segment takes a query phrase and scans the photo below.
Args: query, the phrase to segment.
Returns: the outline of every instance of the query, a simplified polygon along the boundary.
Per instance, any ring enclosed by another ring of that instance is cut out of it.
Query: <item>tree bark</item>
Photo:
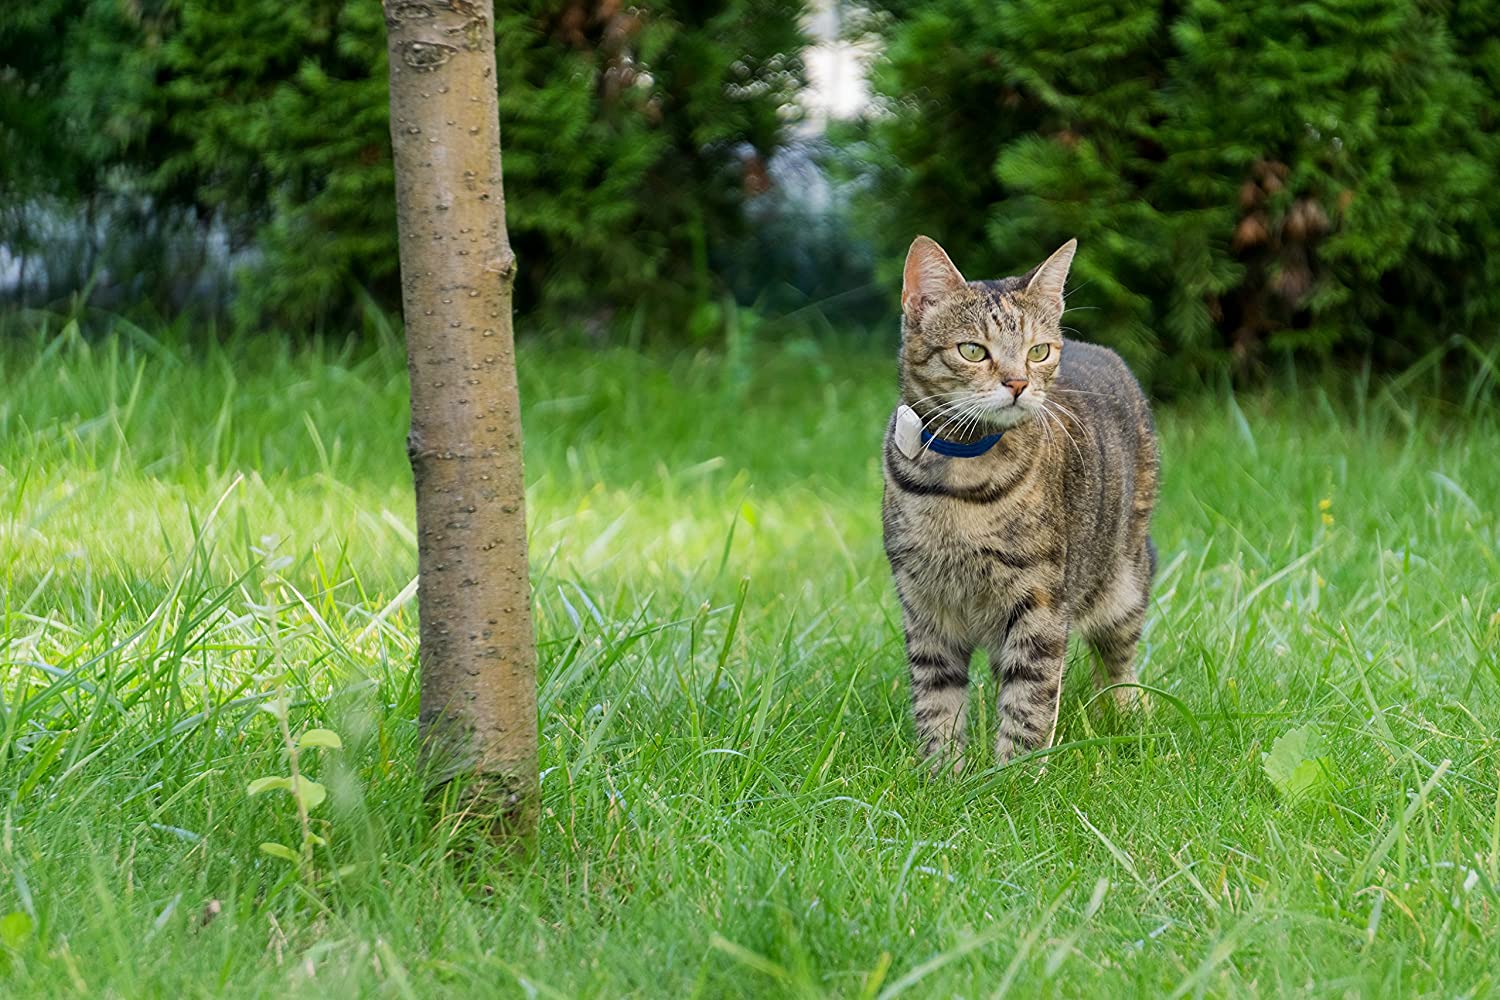
[[[512,308],[515,261],[506,232],[496,85],[492,0],[383,0],[388,35],[391,111],[403,298],[411,392],[411,425],[408,447],[415,483],[418,538],[421,690],[420,719],[425,760],[437,782],[470,775],[473,791],[494,806],[496,836],[526,840],[536,828],[538,791],[535,653],[527,559],[521,424],[515,373]]]

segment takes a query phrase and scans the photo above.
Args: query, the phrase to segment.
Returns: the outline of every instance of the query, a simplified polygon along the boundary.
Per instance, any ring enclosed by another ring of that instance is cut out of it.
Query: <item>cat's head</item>
[[[938,436],[961,437],[981,429],[1008,428],[1037,417],[1044,407],[1059,370],[1063,341],[1060,325],[1064,306],[1064,286],[1077,244],[1071,239],[1024,277],[967,283],[942,248],[933,240],[919,235],[909,249],[903,276],[902,307],[901,387],[903,396],[925,419],[929,430]]]

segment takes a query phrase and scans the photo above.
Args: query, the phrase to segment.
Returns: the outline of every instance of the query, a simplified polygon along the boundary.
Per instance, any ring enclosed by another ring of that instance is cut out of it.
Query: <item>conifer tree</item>
[[[1349,3],[1196,0],[1170,5],[1123,0],[1065,5],[1022,0],[997,6],[963,0],[885,1],[890,60],[876,83],[887,103],[856,152],[873,164],[865,213],[880,225],[889,269],[914,232],[932,232],[988,274],[1008,273],[1068,235],[1080,238],[1071,306],[1088,306],[1079,323],[1088,337],[1112,344],[1161,386],[1195,381],[1221,368],[1255,370],[1275,351],[1295,350],[1321,357],[1343,349],[1401,365],[1457,334],[1491,338],[1500,315],[1496,232],[1500,225],[1500,189],[1488,182],[1497,163],[1495,15],[1483,4],[1432,5],[1413,0],[1353,0]]]
[[[399,300],[387,113],[385,44],[379,5],[351,0],[92,3],[87,0],[46,0],[47,18],[0,12],[0,67],[20,67],[28,76],[13,87],[0,73],[0,97],[14,90],[26,100],[0,110],[0,150],[5,149],[11,109],[47,124],[34,134],[63,136],[91,170],[87,181],[59,186],[59,193],[82,196],[107,183],[149,199],[158,208],[181,206],[226,229],[236,246],[248,250],[235,306],[244,324],[302,330],[347,319],[361,286],[389,306]],[[592,319],[638,309],[670,331],[712,283],[694,250],[729,243],[742,233],[747,195],[743,163],[771,157],[790,137],[801,66],[803,0],[659,0],[627,6],[604,0],[528,0],[504,5],[494,26],[501,117],[516,143],[506,171],[523,194],[512,206],[511,224],[518,251],[538,263],[519,278],[522,307],[542,306],[553,320]],[[46,174],[30,156],[26,166],[0,163],[0,191],[8,176],[42,179]],[[38,41],[56,45],[55,58],[31,58]]]
[[[1162,141],[1168,154],[1154,185],[1163,197],[1186,195],[1179,211],[1197,211],[1193,227],[1233,269],[1224,281],[1205,281],[1188,261],[1177,261],[1176,274],[1209,290],[1207,311],[1194,325],[1215,322],[1237,358],[1252,356],[1266,344],[1325,352],[1342,342],[1371,347],[1391,359],[1407,361],[1434,343],[1431,327],[1448,309],[1445,281],[1429,271],[1436,260],[1453,275],[1472,267],[1457,237],[1464,220],[1483,212],[1489,167],[1481,155],[1488,141],[1475,126],[1481,94],[1452,51],[1447,29],[1424,5],[1404,0],[1355,0],[1343,3],[1256,4],[1242,0],[1194,0],[1186,5],[1172,32],[1176,45]],[[1196,330],[1178,329],[1168,332],[1183,340]]]

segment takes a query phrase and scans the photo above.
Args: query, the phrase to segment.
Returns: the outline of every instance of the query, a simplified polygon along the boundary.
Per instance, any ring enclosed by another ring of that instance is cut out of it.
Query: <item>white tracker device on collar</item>
[[[922,435],[923,425],[921,419],[910,406],[902,403],[897,410],[894,438],[898,450],[909,459],[915,459],[923,448]]]

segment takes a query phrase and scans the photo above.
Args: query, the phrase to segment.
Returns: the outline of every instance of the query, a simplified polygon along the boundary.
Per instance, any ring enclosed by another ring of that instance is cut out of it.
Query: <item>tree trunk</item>
[[[437,781],[472,775],[473,790],[494,807],[497,837],[526,839],[536,830],[538,789],[535,654],[528,575],[521,434],[511,314],[515,262],[505,226],[491,0],[383,0],[388,32],[392,133],[412,414],[408,446],[415,482],[418,533],[421,691],[420,722],[426,761]]]

